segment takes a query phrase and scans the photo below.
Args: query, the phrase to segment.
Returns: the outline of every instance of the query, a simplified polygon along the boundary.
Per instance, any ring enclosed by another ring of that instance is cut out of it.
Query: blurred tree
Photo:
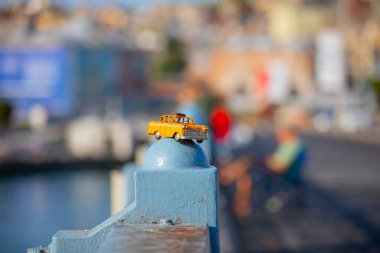
[[[168,78],[174,77],[180,75],[187,65],[186,60],[186,56],[184,51],[183,44],[177,39],[173,37],[169,37],[167,40],[166,46],[163,54],[157,57],[152,66],[152,73],[155,78],[163,79]]]
[[[380,79],[378,78],[372,78],[374,79],[370,79],[369,82],[374,91],[376,95],[377,103],[377,109],[380,110]]]
[[[12,113],[12,107],[9,103],[2,101],[0,101],[0,128],[6,127],[9,125]]]

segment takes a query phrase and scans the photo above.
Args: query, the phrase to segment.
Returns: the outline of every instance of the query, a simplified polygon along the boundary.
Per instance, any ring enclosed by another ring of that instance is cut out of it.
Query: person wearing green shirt
[[[304,164],[306,158],[306,154],[305,148],[295,129],[288,127],[281,127],[276,130],[276,136],[278,144],[277,148],[273,154],[266,158],[264,164],[265,168],[274,173],[278,175],[282,178],[284,182],[291,184],[299,184],[302,180],[301,175],[302,171],[301,170]]]
[[[306,151],[304,146],[295,129],[291,127],[278,127],[276,130],[277,147],[274,152],[261,161],[252,159],[249,155],[244,155],[228,164],[222,167],[220,174],[220,182],[224,185],[229,185],[236,182],[236,190],[234,195],[233,206],[236,215],[240,217],[250,216],[251,211],[251,200],[253,183],[251,175],[249,171],[251,167],[261,168],[273,176],[273,179],[280,179],[280,184],[296,186],[300,185],[302,181],[301,171],[306,161]],[[279,180],[273,180],[273,184]]]

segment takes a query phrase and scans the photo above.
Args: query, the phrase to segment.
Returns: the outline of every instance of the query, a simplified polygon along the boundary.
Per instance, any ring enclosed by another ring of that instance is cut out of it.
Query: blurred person
[[[192,117],[197,124],[208,125],[208,119],[207,115],[204,110],[200,104],[200,102],[204,96],[205,90],[201,84],[197,82],[189,82],[181,89],[177,97],[177,102],[178,106],[177,108],[177,112],[183,113]],[[208,140],[204,141],[200,144],[207,156],[211,164],[213,164],[214,160],[213,144],[213,140],[211,131],[209,131],[208,136]]]
[[[13,109],[10,103],[4,101],[0,101],[0,129],[8,127],[10,125],[12,116]]]
[[[214,131],[214,135],[215,141],[218,144],[226,144],[230,142],[230,138],[232,122],[232,119],[228,109],[223,99],[221,99],[217,104],[215,108],[212,110],[211,115],[211,125]]]
[[[71,154],[78,158],[83,159],[98,159],[103,158],[106,154],[107,150],[106,143],[107,137],[105,129],[104,123],[98,116],[94,115],[87,115],[80,118],[72,120],[68,125],[65,135],[65,142],[67,147]]]
[[[281,210],[288,198],[291,192],[302,193],[302,169],[305,165],[306,161],[306,149],[298,133],[297,128],[290,124],[286,125],[280,125],[276,127],[275,134],[277,142],[277,146],[274,152],[263,158],[257,157],[253,157],[248,153],[221,167],[220,178],[220,183],[227,186],[235,183],[236,187],[233,200],[233,208],[237,217],[249,217],[251,212],[252,188],[253,188],[252,175],[266,179],[269,183],[270,192],[272,196],[266,201],[266,207],[269,212],[277,212]],[[250,169],[255,169],[254,174]],[[303,196],[297,195],[298,199]]]
[[[231,132],[231,144],[232,148],[237,149],[241,149],[250,144],[253,140],[255,135],[254,128],[250,122],[240,120],[240,122],[235,123]]]
[[[203,93],[202,89],[197,83],[191,82],[187,84],[180,90],[180,91],[177,97],[178,109],[177,107],[178,112],[183,113],[190,116],[194,119],[197,124],[202,124],[206,125],[208,124],[207,117],[203,109],[200,105],[198,101],[203,95]]]
[[[47,126],[49,119],[49,115],[47,110],[44,106],[40,104],[36,104],[31,107],[28,113],[28,122],[31,129],[36,130],[45,128]]]
[[[272,185],[271,190],[273,195],[266,201],[266,207],[269,212],[279,212],[285,204],[289,197],[288,194],[297,194],[296,199],[302,201],[302,183],[303,185],[302,171],[307,161],[307,152],[304,144],[299,136],[298,132],[294,127],[288,126],[284,126],[276,128],[276,137],[278,145],[274,152],[264,160],[264,168],[272,177],[270,180]]]
[[[269,95],[270,75],[269,71],[268,66],[264,64],[260,64],[257,69],[254,75],[255,81],[255,97],[257,110],[259,114],[265,115],[268,107],[270,107],[269,99]]]
[[[286,183],[297,185],[301,183],[301,169],[305,159],[305,147],[299,136],[297,132],[294,128],[290,127],[280,127],[276,129],[276,137],[278,145],[274,153],[273,153],[264,160],[264,164],[267,169],[271,172],[282,177]]]
[[[252,182],[252,178],[249,169],[251,168],[253,160],[248,156],[243,156],[235,160],[220,167],[221,169],[220,173],[219,180],[222,185],[228,186],[235,182],[236,187],[234,195],[232,207],[235,213],[239,217],[248,217],[251,213],[251,206]]]
[[[220,99],[216,105],[211,112],[210,120],[211,128],[213,132],[213,137],[216,145],[215,147],[216,159],[221,160],[229,160],[231,155],[230,145],[231,143],[231,139],[232,119],[231,115],[225,103],[224,99]]]
[[[112,144],[112,153],[115,158],[119,161],[125,161],[131,158],[133,150],[133,133],[131,125],[129,121],[121,116],[117,116],[117,117],[113,119],[109,119],[105,124],[108,131],[108,137]]]

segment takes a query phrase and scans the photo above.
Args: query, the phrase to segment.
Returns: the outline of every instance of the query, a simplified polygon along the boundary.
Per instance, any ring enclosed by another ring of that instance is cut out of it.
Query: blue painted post
[[[135,186],[135,200],[122,210],[91,230],[73,231],[60,231],[55,234],[51,243],[47,249],[49,253],[94,253],[99,249],[116,226],[122,224],[148,224],[157,223],[161,220],[172,220],[176,224],[207,224],[209,229],[211,252],[219,253],[218,208],[218,188],[216,168],[210,165],[204,152],[200,146],[192,141],[185,141],[177,142],[173,139],[164,139],[156,142],[148,149],[141,167],[136,169],[133,174]]]

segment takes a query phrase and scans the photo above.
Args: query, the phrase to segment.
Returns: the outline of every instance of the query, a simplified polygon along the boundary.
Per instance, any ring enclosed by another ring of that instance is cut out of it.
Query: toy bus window
[[[164,121],[164,117],[162,116],[160,120],[160,121]]]
[[[165,122],[169,122],[169,116],[165,116]]]
[[[183,123],[189,123],[189,118],[183,118]]]
[[[175,120],[176,123],[179,123],[180,119],[179,117],[176,117]]]

